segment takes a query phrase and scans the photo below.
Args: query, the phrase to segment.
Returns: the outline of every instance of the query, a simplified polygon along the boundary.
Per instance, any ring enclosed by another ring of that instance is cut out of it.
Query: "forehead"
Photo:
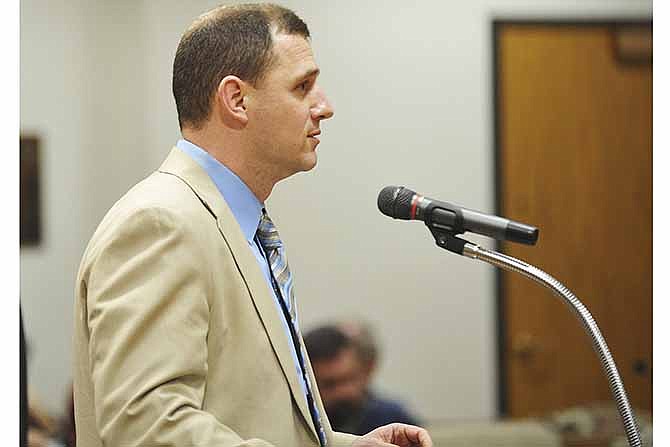
[[[290,77],[299,77],[318,68],[314,58],[313,50],[310,44],[304,37],[298,35],[274,34],[273,57],[273,65],[268,75],[277,74]]]
[[[345,374],[349,374],[353,371],[357,371],[359,366],[358,359],[354,350],[353,347],[341,349],[333,359],[323,359],[313,363],[314,368],[317,369],[322,377],[332,377]]]

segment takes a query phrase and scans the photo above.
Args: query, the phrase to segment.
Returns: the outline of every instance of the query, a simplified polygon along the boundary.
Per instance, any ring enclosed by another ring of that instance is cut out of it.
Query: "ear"
[[[248,86],[245,82],[235,76],[229,75],[222,79],[217,89],[217,105],[219,109],[221,118],[224,124],[238,130],[246,126],[248,119],[245,96]]]

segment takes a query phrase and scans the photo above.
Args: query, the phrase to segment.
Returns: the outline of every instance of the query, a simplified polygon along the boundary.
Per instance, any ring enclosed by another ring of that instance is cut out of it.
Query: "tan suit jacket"
[[[95,232],[81,261],[76,288],[74,347],[74,395],[78,447],[174,446],[178,447],[257,446],[299,447],[318,446],[318,440],[273,295],[254,256],[234,216],[206,172],[182,151],[174,147],[160,169],[135,186],[111,208]],[[355,437],[331,431],[318,391],[315,396],[331,446],[351,445]],[[309,374],[314,390],[316,386],[309,363]]]

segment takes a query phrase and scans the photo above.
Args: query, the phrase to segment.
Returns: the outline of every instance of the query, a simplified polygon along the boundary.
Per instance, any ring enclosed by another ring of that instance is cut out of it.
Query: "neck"
[[[184,138],[207,152],[214,158],[236,174],[249,188],[262,204],[268,198],[278,180],[274,180],[265,167],[251,156],[254,152],[252,148],[246,147],[241,138],[239,132],[217,131],[206,125],[201,129],[196,130],[183,128],[182,133]]]

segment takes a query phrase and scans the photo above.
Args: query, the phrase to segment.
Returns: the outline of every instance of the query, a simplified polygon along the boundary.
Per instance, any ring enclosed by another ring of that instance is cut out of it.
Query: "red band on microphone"
[[[413,219],[415,219],[418,202],[421,198],[422,197],[417,194],[415,194],[412,201],[411,208],[410,218]]]

